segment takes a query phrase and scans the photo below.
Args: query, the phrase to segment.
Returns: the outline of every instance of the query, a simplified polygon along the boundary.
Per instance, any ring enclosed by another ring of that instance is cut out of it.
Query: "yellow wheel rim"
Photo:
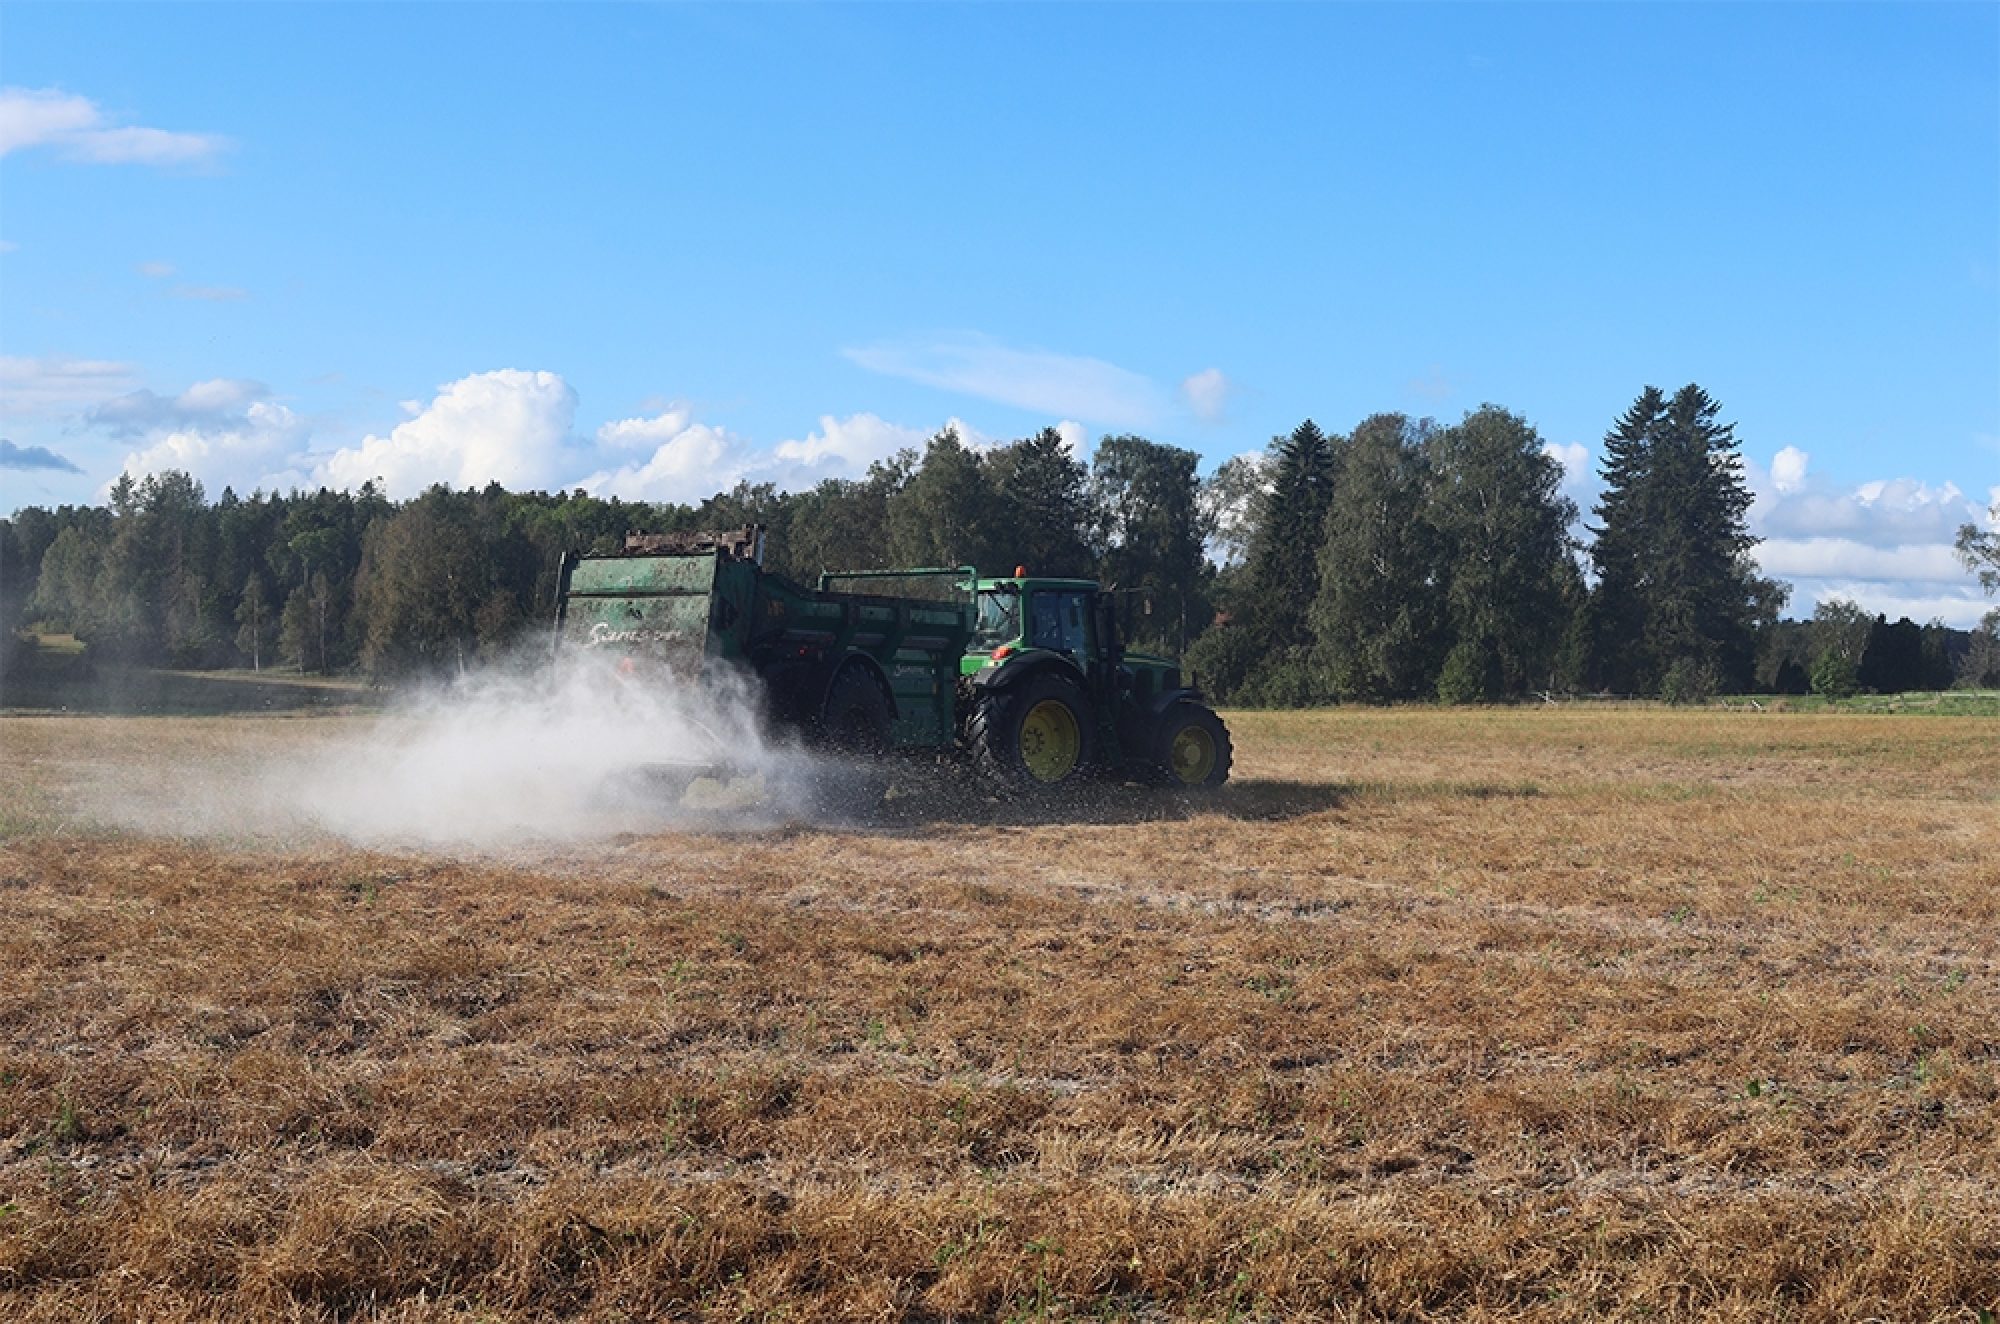
[[[1019,744],[1022,760],[1030,775],[1038,781],[1050,783],[1062,780],[1076,767],[1081,755],[1081,731],[1075,714],[1068,705],[1056,699],[1045,699],[1029,710],[1021,726]]]
[[[1189,724],[1175,734],[1170,749],[1170,763],[1173,774],[1182,784],[1197,785],[1205,783],[1214,770],[1217,757],[1216,744],[1212,734],[1201,725]]]

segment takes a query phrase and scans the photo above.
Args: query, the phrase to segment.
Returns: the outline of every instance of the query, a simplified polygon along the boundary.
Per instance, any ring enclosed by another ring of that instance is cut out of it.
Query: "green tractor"
[[[1124,649],[1115,595],[1089,580],[1035,578],[1019,567],[1013,577],[969,580],[963,585],[976,603],[975,628],[960,664],[960,741],[976,769],[994,783],[1018,790],[1057,786],[1093,769],[1109,770],[1184,789],[1219,787],[1229,775],[1233,752],[1227,728],[1172,661]]]
[[[930,753],[965,762],[998,792],[1016,794],[1060,788],[1096,771],[1193,789],[1220,787],[1230,772],[1232,752],[1227,729],[1172,662],[1124,649],[1114,594],[1089,581],[1030,577],[980,578],[972,567],[826,573],[811,589],[762,568],[763,530],[754,526],[738,532],[631,536],[621,552],[565,559],[556,627],[558,645],[603,657],[620,674],[693,682],[723,670],[755,677],[769,726],[797,731],[813,746],[871,762],[890,752]],[[950,597],[915,597],[866,591],[889,580],[945,579]]]

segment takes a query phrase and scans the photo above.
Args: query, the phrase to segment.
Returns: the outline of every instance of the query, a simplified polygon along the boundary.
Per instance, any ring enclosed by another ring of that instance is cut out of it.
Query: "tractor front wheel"
[[[1048,790],[1077,780],[1091,760],[1092,734],[1088,702],[1077,684],[1058,674],[1045,674],[1026,680],[1019,688],[980,696],[967,724],[966,739],[974,766],[990,783],[1012,793]]]
[[[1210,708],[1185,698],[1172,704],[1163,715],[1157,735],[1155,765],[1160,780],[1169,786],[1181,789],[1212,789],[1220,786],[1228,779],[1234,752],[1226,726]]]

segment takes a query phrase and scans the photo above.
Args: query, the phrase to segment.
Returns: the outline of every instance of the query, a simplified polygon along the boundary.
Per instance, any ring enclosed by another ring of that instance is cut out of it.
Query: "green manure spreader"
[[[1021,568],[1013,577],[985,578],[970,566],[825,573],[811,589],[763,568],[763,529],[753,527],[730,533],[632,535],[620,552],[566,559],[557,625],[559,646],[598,654],[634,683],[749,685],[770,728],[797,732],[808,745],[867,763],[896,752],[962,761],[996,791],[1014,795],[1054,790],[1094,773],[1188,788],[1217,788],[1229,775],[1232,753],[1228,730],[1173,662],[1124,649],[1113,594],[1091,581],[1034,577]],[[878,587],[929,581],[940,589],[934,598],[873,591]]]

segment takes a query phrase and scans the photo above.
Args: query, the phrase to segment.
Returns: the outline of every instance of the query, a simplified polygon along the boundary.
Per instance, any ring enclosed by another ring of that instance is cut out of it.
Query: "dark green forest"
[[[28,507],[0,523],[0,626],[75,634],[94,660],[145,666],[361,671],[381,680],[456,669],[502,655],[552,619],[562,554],[615,548],[627,533],[766,525],[769,567],[807,582],[822,569],[952,565],[1095,578],[1135,593],[1134,644],[1183,656],[1217,702],[1261,706],[1410,700],[1503,701],[1540,693],[1609,693],[1691,701],[1730,692],[1851,694],[2000,684],[2000,611],[1970,632],[1870,616],[1848,603],[1823,603],[1809,622],[1785,619],[1789,588],[1755,573],[1738,442],[1715,400],[1692,384],[1669,396],[1649,386],[1610,428],[1602,451],[1603,496],[1582,513],[1561,493],[1561,470],[1524,417],[1489,404],[1450,424],[1379,413],[1338,434],[1305,420],[1258,459],[1236,458],[1203,479],[1195,453],[1127,434],[1103,437],[1086,466],[1053,430],[981,452],[948,430],[849,479],[792,492],[747,482],[695,505],[631,503],[584,494],[435,488],[399,504],[375,490],[210,495],[182,472],[120,478],[103,506]],[[1991,567],[1989,537],[1969,529],[1959,542],[1969,567]]]

